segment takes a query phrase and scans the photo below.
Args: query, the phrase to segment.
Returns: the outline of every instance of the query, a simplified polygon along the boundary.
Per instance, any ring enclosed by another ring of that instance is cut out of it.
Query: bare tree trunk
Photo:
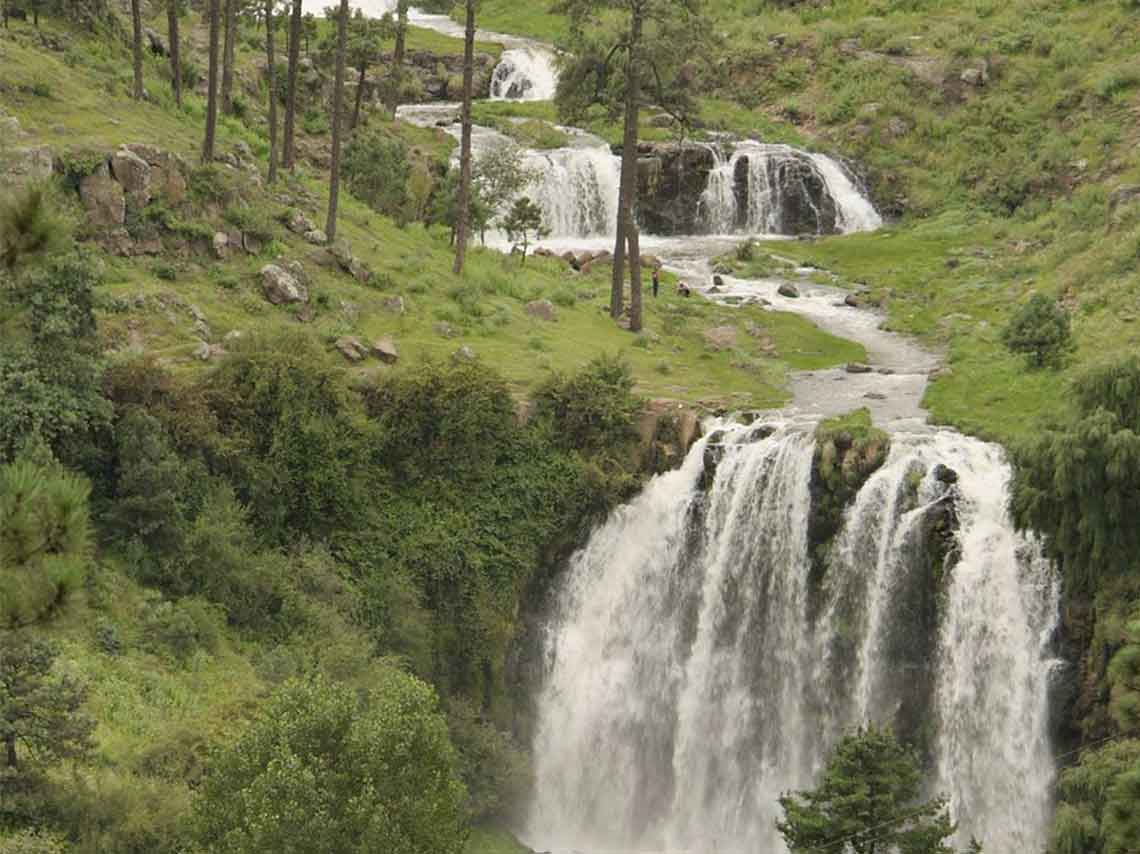
[[[465,0],[466,22],[464,55],[460,182],[458,190],[457,230],[456,251],[453,270],[457,275],[463,272],[470,229],[472,166],[472,112],[475,22],[475,0]]]
[[[631,9],[631,24],[627,57],[626,96],[618,217],[618,232],[615,244],[611,300],[611,314],[615,319],[621,316],[623,306],[624,266],[626,261],[634,265],[640,264],[638,258],[626,258],[625,247],[630,229],[635,227],[633,219],[634,201],[637,189],[637,147],[640,91],[640,69],[638,63],[638,50],[642,32],[642,10],[640,4],[635,4]]]
[[[283,147],[283,166],[292,171],[295,166],[295,130],[298,70],[300,55],[300,44],[302,24],[302,0],[293,0],[289,34],[288,78]]]
[[[642,289],[642,269],[640,261],[640,237],[638,225],[631,219],[627,226],[630,272],[630,332],[640,332],[643,326]]]
[[[218,106],[217,101],[218,80],[220,20],[221,15],[220,0],[209,0],[209,48],[208,91],[205,140],[202,153],[202,161],[207,164],[213,160],[214,154]]]
[[[7,735],[5,739],[6,753],[6,767],[13,769],[18,768],[19,764],[16,749],[16,740],[15,735]]]
[[[349,11],[348,0],[341,0],[337,24],[337,42],[332,117],[332,139],[331,170],[328,215],[325,232],[330,243],[335,239],[336,233],[340,175],[341,124],[342,120],[345,73],[345,60]]]
[[[182,103],[182,81],[180,56],[179,15],[178,0],[167,0],[168,28],[168,33],[173,92],[176,105],[181,109]]]
[[[268,105],[269,147],[268,183],[272,184],[276,181],[277,173],[278,142],[277,137],[277,82],[276,78],[274,0],[265,0],[267,66],[269,97]]]
[[[353,131],[357,127],[361,110],[366,74],[366,65],[360,64],[355,97],[355,102],[350,127]]]
[[[137,100],[143,100],[145,95],[144,91],[143,70],[143,59],[141,9],[140,8],[141,0],[131,0],[132,35],[133,72],[134,76],[132,97]]]
[[[388,109],[394,114],[400,102],[400,89],[403,79],[406,48],[406,37],[408,25],[408,12],[409,4],[408,0],[398,0],[397,7],[397,23],[396,36],[392,67],[392,83],[389,98]]]
[[[233,115],[233,87],[237,18],[237,6],[238,0],[225,0],[225,27],[221,89],[221,108],[223,113],[227,115]]]

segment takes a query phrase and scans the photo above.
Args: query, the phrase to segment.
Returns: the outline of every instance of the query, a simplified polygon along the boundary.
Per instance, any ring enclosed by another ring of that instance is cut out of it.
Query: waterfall
[[[585,140],[585,145],[550,150],[527,152],[526,166],[538,171],[539,179],[525,191],[543,211],[544,222],[552,237],[611,236],[616,230],[620,161],[604,144],[592,144]]]
[[[728,234],[737,229],[737,203],[734,182],[735,168],[736,162],[725,158],[719,145],[712,144],[707,147],[712,153],[714,164],[709,174],[707,185],[700,198],[698,214],[701,221],[711,234]]]
[[[570,562],[545,638],[546,679],[537,700],[538,722],[534,744],[536,790],[527,829],[530,845],[553,851],[697,851],[730,854],[786,850],[774,826],[782,792],[813,786],[830,749],[846,728],[872,721],[889,726],[918,748],[937,792],[946,793],[959,826],[959,846],[975,835],[990,851],[1043,850],[1053,770],[1047,734],[1047,644],[1059,610],[1055,577],[1033,543],[1014,532],[1004,509],[1009,472],[999,448],[949,432],[895,433],[887,462],[864,484],[845,516],[823,576],[814,570],[808,534],[814,441],[808,428],[786,425],[724,428],[697,443],[679,470],[657,477],[633,502],[615,512]]]
[[[535,46],[505,50],[493,72],[490,92],[492,100],[548,101],[553,99],[556,91],[558,76],[554,66],[554,56],[547,50]]]

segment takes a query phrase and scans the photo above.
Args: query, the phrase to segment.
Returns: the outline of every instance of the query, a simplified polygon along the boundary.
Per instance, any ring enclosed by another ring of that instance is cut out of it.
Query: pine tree
[[[276,181],[277,173],[278,141],[277,136],[277,87],[275,49],[275,19],[274,10],[275,0],[265,0],[266,36],[266,43],[268,86],[268,117],[270,150],[269,154],[268,183],[272,184]]]
[[[349,13],[348,0],[341,0],[337,21],[337,39],[332,116],[331,115],[332,135],[331,170],[326,234],[330,243],[336,238],[337,216],[339,195],[341,148],[341,131],[343,108],[346,56],[347,32]]]
[[[169,54],[171,70],[173,95],[177,106],[182,108],[182,75],[180,54],[179,7],[180,0],[167,0]]]
[[[389,15],[379,20],[366,17],[358,9],[353,17],[348,48],[348,60],[357,72],[357,81],[353,112],[349,127],[354,130],[359,124],[367,73],[370,68],[383,57],[383,40],[391,35],[391,19]]]
[[[222,62],[221,97],[221,108],[223,113],[227,115],[233,115],[233,87],[237,22],[237,7],[239,0],[224,0],[224,42]]]
[[[137,100],[143,100],[145,96],[143,74],[143,59],[141,10],[140,8],[141,0],[131,0],[132,36],[133,82],[132,97]]]
[[[283,146],[283,167],[291,170],[295,168],[295,133],[298,79],[300,55],[300,46],[303,12],[302,0],[293,0],[290,23],[288,49],[287,94]]]
[[[408,22],[409,0],[398,0],[397,5],[396,33],[392,64],[390,71],[390,84],[388,108],[390,112],[394,113],[400,102],[400,95],[404,77],[404,68]]]
[[[205,138],[202,154],[202,163],[210,163],[214,158],[217,116],[219,32],[221,11],[220,0],[209,0],[209,59],[207,108]]]
[[[475,24],[475,0],[465,0],[465,38],[463,76],[461,149],[456,238],[456,250],[453,271],[457,275],[463,272],[471,225],[472,138],[472,113]]]

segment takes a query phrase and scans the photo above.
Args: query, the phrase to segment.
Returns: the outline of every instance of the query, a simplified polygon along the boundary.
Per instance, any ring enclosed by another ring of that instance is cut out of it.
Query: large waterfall
[[[889,725],[919,749],[938,791],[949,795],[962,846],[973,835],[993,852],[1042,851],[1053,769],[1047,730],[1048,645],[1058,610],[1055,577],[1033,544],[1014,532],[1004,509],[1009,471],[999,448],[949,432],[895,434],[886,463],[867,480],[847,512],[823,573],[815,566],[809,537],[814,441],[809,428],[788,425],[726,428],[697,443],[680,470],[657,477],[635,501],[617,511],[570,563],[549,628],[545,648],[547,675],[537,702],[536,788],[527,837],[540,851],[685,851],[730,854],[785,851],[775,828],[780,793],[812,786],[829,750],[844,729],[871,721]]]

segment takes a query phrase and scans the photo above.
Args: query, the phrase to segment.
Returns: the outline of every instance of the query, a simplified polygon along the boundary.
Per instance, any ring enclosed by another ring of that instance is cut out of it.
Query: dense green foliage
[[[1010,351],[1026,355],[1033,366],[1038,368],[1058,364],[1065,350],[1071,346],[1071,334],[1068,314],[1057,302],[1042,294],[1035,294],[1016,312],[1003,332],[1003,341]]]
[[[1078,764],[1062,772],[1059,783],[1060,803],[1058,807],[1050,843],[1050,854],[1128,854],[1140,848],[1140,813],[1135,808],[1140,799],[1140,741],[1128,740],[1086,753]]]
[[[435,697],[428,686],[394,670],[363,700],[352,689],[320,680],[288,683],[271,699],[262,715],[220,756],[207,778],[197,806],[199,839],[207,851],[229,854],[268,854],[279,852],[392,852],[396,854],[459,854],[465,840],[462,811],[463,789],[455,774],[455,757],[442,716],[435,710]]]
[[[945,798],[920,801],[923,782],[916,757],[889,732],[871,727],[846,734],[835,748],[815,789],[787,794],[779,799],[785,815],[776,825],[791,851],[813,854],[834,850],[851,850],[859,854],[896,850],[910,854],[951,854],[952,850],[944,841],[955,832]]]

